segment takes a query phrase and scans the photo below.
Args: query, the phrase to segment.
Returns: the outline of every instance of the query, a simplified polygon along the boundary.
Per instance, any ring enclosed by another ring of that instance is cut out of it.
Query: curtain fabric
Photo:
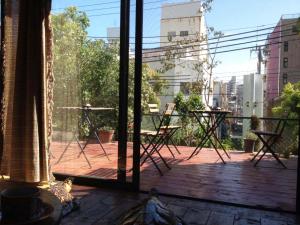
[[[51,124],[53,89],[52,58],[52,36],[50,22],[50,18],[51,0],[6,0],[4,4],[4,31],[2,43],[2,78],[1,80],[3,89],[1,107],[1,138],[2,148],[0,152],[0,157],[1,175],[8,175],[11,181],[36,183],[35,182],[49,181],[49,150],[51,131],[52,131]]]

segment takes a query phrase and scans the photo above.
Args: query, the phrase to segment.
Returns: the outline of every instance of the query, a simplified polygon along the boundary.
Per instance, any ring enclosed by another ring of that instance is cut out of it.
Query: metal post
[[[117,178],[119,182],[124,183],[126,182],[126,168],[127,146],[127,123],[128,117],[127,119],[128,113],[128,86],[129,50],[129,31],[130,9],[130,0],[121,0],[120,26],[120,66],[119,71],[120,69],[119,76],[119,121],[118,126],[119,124],[118,135],[118,169]]]
[[[136,22],[135,45],[135,62],[134,95],[134,123],[133,146],[133,186],[134,190],[139,190],[140,176],[140,140],[141,118],[141,103],[142,69],[142,48],[143,26],[143,0],[136,0]]]
[[[0,61],[1,67],[0,76],[0,109],[2,112],[3,108],[3,100],[2,102],[4,91],[4,68],[3,70],[4,62],[4,53],[3,44],[5,35],[4,34],[5,28],[4,30],[5,22],[4,24],[5,4],[5,0],[1,0],[1,38]],[[3,134],[3,119],[1,115],[0,122],[0,145],[0,161],[2,161],[3,151],[3,143],[4,139]]]
[[[297,169],[297,179],[296,196],[296,208],[297,220],[300,220],[300,157],[299,159],[300,153],[300,113],[298,113],[298,152]]]

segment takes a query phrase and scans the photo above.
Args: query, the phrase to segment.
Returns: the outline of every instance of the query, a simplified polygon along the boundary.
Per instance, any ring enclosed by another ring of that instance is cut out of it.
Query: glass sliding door
[[[134,122],[134,104],[136,92],[134,90],[135,68],[134,70],[135,60],[130,60],[129,40],[130,32],[129,25],[135,25],[130,20],[130,1],[115,2],[107,1],[94,1],[90,5],[85,1],[78,0],[66,1],[53,0],[52,9],[53,45],[54,59],[53,63],[55,80],[54,94],[53,133],[51,149],[51,170],[56,176],[61,178],[69,176],[76,177],[84,184],[102,184],[106,183],[119,184],[131,187],[133,182],[132,176],[133,172],[133,145],[131,137],[133,132],[128,134],[128,129]]]

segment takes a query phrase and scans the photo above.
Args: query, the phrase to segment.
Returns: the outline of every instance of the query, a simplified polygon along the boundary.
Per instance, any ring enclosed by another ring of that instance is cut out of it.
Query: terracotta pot
[[[247,153],[253,153],[255,145],[255,140],[251,139],[244,139],[244,151]]]
[[[111,143],[113,138],[114,130],[100,130],[98,134],[100,139],[101,143]]]

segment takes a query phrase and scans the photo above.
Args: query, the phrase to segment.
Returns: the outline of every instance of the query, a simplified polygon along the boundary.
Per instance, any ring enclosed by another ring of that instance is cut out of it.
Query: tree
[[[87,34],[86,29],[89,25],[89,20],[84,12],[78,12],[75,7],[69,7],[64,12],[56,15],[52,15],[53,38],[54,46],[53,52],[54,58],[53,71],[55,79],[54,88],[54,103],[55,109],[53,115],[54,126],[64,130],[72,130],[78,125],[78,116],[73,113],[66,113],[61,110],[60,107],[71,106],[77,106],[81,104],[79,75],[80,77],[80,64],[82,60],[81,53],[81,49],[87,38]]]
[[[300,82],[298,82],[293,84],[289,83],[285,85],[282,93],[279,100],[279,105],[273,108],[272,111],[275,115],[281,116],[284,114],[288,113],[289,118],[299,118],[300,112]],[[297,154],[298,150],[298,142],[299,138],[298,131],[299,131],[298,126],[298,121],[292,120],[287,122],[285,130],[288,130],[288,132],[284,132],[281,145],[279,145],[278,150],[279,152],[284,154],[285,157],[289,157],[290,153]]]
[[[194,110],[200,110],[205,108],[199,95],[195,94],[192,94],[187,98],[186,99],[182,92],[179,92],[176,96],[174,100],[174,101],[176,105],[176,109],[180,117],[181,124],[182,128],[175,134],[177,144],[190,146],[195,144],[194,141],[199,139],[197,138],[199,132],[197,132],[199,127],[195,118],[189,116],[189,111]]]
[[[52,16],[53,29],[54,33],[54,75],[56,79],[54,90],[54,100],[56,108],[64,106],[79,106],[89,104],[93,106],[109,107],[116,108],[115,113],[109,112],[94,116],[95,121],[98,126],[109,126],[116,127],[117,122],[119,99],[119,43],[109,44],[102,40],[89,39],[87,36],[87,29],[89,26],[89,20],[85,12],[78,11],[75,7],[69,7],[64,12]],[[158,73],[149,68],[148,65],[143,65],[142,76],[142,107],[145,111],[147,103],[154,102],[159,103],[157,96],[163,88],[163,82],[158,80]],[[129,116],[132,117],[133,110],[134,82],[134,60],[132,59],[129,66],[129,93],[128,97],[129,105]],[[63,123],[67,120],[61,117],[61,112],[56,110],[54,121],[57,121],[59,127],[63,127]],[[80,113],[72,119],[73,125],[77,125],[75,118],[80,118]]]
[[[280,97],[280,101],[279,106],[274,107],[272,110],[274,114],[281,115],[286,111],[291,114],[292,117],[296,117],[299,115],[300,111],[300,82],[298,82],[293,84],[289,83],[284,86],[283,91]]]
[[[207,58],[205,58],[201,61],[197,62],[193,64],[193,70],[197,72],[198,76],[196,82],[191,86],[192,92],[192,93],[196,93],[203,94],[205,103],[210,109],[212,109],[212,105],[210,105],[210,99],[212,95],[213,91],[213,73],[214,69],[222,62],[220,61],[215,58],[219,43],[220,38],[223,36],[223,32],[215,31],[213,27],[209,27],[208,32],[208,34],[203,37],[201,41],[202,42],[208,43],[208,37],[212,36],[213,38],[217,40],[215,44],[214,52],[212,53],[209,49],[208,45],[207,44],[208,53]]]

